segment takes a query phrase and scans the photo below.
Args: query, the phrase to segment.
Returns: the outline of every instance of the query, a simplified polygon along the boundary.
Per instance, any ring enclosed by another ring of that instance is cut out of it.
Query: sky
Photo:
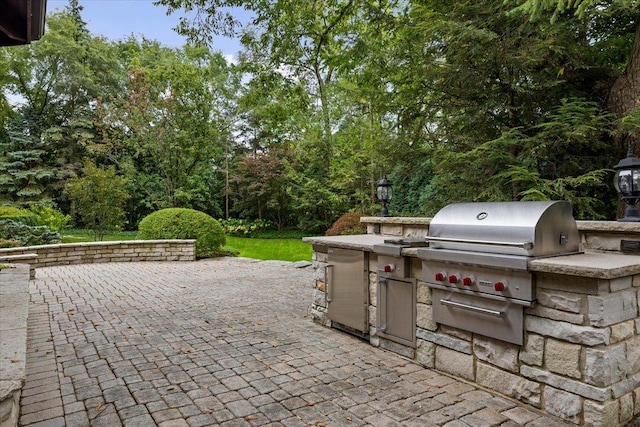
[[[186,38],[176,33],[173,29],[177,24],[181,15],[177,12],[169,16],[166,15],[166,8],[162,6],[153,6],[153,0],[79,0],[80,5],[84,7],[82,14],[90,32],[96,35],[102,35],[113,41],[123,39],[132,34],[136,36],[143,35],[147,38],[157,40],[165,45],[173,47],[182,47],[186,42]],[[215,37],[213,49],[221,51],[223,55],[230,57],[234,56],[242,49],[238,40],[221,37]],[[68,0],[47,0],[47,13],[65,8],[68,4]]]

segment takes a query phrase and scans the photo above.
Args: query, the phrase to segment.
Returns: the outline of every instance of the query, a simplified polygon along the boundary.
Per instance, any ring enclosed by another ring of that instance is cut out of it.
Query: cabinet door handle
[[[329,265],[325,266],[325,284],[326,288],[325,293],[325,299],[327,303],[331,302],[332,301],[331,288],[333,288],[329,286],[329,278],[331,275],[329,274],[329,270],[333,269],[334,265]]]
[[[379,279],[380,287],[381,292],[384,285],[384,319],[379,319],[384,321],[385,323],[379,328],[380,332],[385,333],[388,327],[388,280],[385,278]],[[378,300],[378,305],[380,302]]]

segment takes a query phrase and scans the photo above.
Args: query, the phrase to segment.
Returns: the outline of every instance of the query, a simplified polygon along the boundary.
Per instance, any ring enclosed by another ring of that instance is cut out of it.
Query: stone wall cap
[[[0,261],[7,262],[11,261],[26,260],[30,260],[38,257],[37,253],[26,253],[24,254],[5,254],[7,255],[0,254]]]
[[[640,237],[640,223],[609,221],[576,221],[578,230],[584,232],[595,231],[599,232],[622,233],[629,235],[634,234]]]
[[[61,247],[86,246],[105,246],[126,245],[131,244],[135,245],[146,244],[152,244],[167,243],[171,244],[192,243],[196,242],[196,239],[169,239],[163,240],[160,239],[156,240],[132,240],[110,241],[101,241],[83,242],[63,244],[57,245]]]
[[[43,250],[64,249],[82,247],[109,246],[134,245],[149,244],[158,244],[162,243],[167,244],[192,244],[196,242],[196,239],[169,239],[165,240],[133,240],[111,241],[97,241],[87,242],[67,243],[63,243],[44,245],[38,245],[25,247],[5,248],[0,249],[0,258],[4,254],[11,254],[19,250],[30,250],[34,251]]]
[[[531,260],[528,265],[531,271],[551,273],[574,276],[587,277],[602,279],[611,279],[640,274],[640,256],[632,255],[590,252],[581,254]]]

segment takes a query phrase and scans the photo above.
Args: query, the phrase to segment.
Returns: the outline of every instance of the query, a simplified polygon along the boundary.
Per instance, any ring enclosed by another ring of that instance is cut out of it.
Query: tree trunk
[[[629,61],[625,70],[615,81],[609,93],[607,104],[608,110],[614,113],[618,119],[622,118],[630,114],[634,110],[640,108],[640,20],[636,24],[634,43]],[[635,132],[626,134],[620,133],[614,134],[613,141],[617,159],[621,159],[625,157],[629,146],[632,146],[636,157],[640,151],[640,132]],[[618,204],[618,217],[622,217],[624,213],[625,203],[620,200]]]
[[[615,113],[618,119],[628,115],[635,109],[640,108],[640,20],[636,25],[634,44],[632,50],[629,61],[625,70],[617,79],[610,90],[607,102],[608,110]],[[640,149],[640,133],[634,133],[625,135],[616,135],[614,140],[616,152],[619,158],[625,157],[629,144],[633,144],[636,155]]]

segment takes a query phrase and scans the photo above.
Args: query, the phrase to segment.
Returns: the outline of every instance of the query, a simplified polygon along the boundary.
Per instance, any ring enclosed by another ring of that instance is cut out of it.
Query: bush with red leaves
[[[360,222],[360,218],[365,215],[360,213],[345,213],[335,221],[330,229],[326,233],[327,236],[347,235],[362,234],[366,234],[366,226]]]

